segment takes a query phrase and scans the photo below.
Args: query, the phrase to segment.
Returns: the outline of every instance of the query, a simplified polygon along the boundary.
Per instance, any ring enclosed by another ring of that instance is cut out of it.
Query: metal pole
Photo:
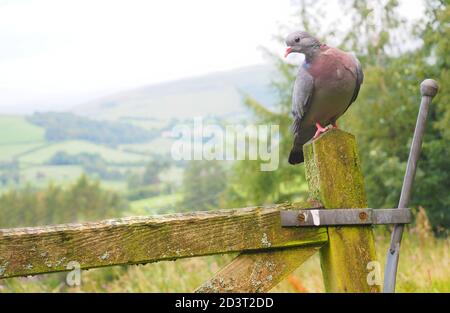
[[[423,135],[425,131],[425,127],[429,106],[433,98],[436,94],[438,90],[437,82],[431,79],[426,79],[420,84],[420,89],[422,97],[415,130],[403,183],[398,208],[406,208],[409,202],[418,160],[419,159]],[[395,291],[396,276],[401,242],[404,226],[403,224],[396,224],[393,231],[389,250],[387,254],[387,258],[385,267],[384,288],[383,292],[387,293],[391,293]]]

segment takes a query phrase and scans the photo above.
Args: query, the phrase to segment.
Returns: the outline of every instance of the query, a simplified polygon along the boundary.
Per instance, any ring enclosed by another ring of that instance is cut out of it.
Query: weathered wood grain
[[[355,138],[350,134],[336,129],[332,129],[304,146],[306,174],[312,199],[322,202],[325,208],[366,208],[367,204],[365,194],[363,178],[360,167]],[[347,226],[345,227],[328,227],[329,241],[321,250],[321,264],[325,287],[328,292],[380,292],[379,285],[369,285],[367,278],[369,262],[377,261],[372,230],[371,226]]]
[[[308,246],[289,248],[284,248],[266,251],[248,252],[244,252],[239,255],[235,259],[198,288],[195,292],[204,293],[231,292],[251,293],[260,292],[266,292],[270,290],[285,278],[289,274],[296,269],[311,256],[320,250],[320,245],[315,246]]]
[[[326,228],[282,228],[280,224],[280,209],[299,209],[314,206],[307,204],[283,204],[269,207],[260,207],[169,215],[153,217],[133,217],[78,224],[70,224],[42,227],[7,229],[0,229],[0,278],[64,271],[69,262],[77,261],[82,269],[123,264],[136,264],[196,256],[292,246],[301,246],[307,244],[320,244],[328,240]]]

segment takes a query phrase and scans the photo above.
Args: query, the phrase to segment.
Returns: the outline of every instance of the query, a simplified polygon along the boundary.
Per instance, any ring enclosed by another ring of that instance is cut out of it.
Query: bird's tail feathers
[[[315,126],[305,127],[300,127],[299,121],[295,120],[292,126],[293,131],[295,129],[295,133],[294,143],[289,156],[288,162],[291,164],[298,164],[304,162],[303,145],[310,140],[313,136],[315,132]]]
[[[302,149],[303,146],[300,147],[300,150],[299,148],[294,146],[291,150],[290,154],[289,155],[288,162],[293,165],[298,164],[304,162],[304,157]]]

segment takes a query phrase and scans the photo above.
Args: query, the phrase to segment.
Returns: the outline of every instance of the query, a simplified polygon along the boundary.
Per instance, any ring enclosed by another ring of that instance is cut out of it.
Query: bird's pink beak
[[[289,46],[286,50],[284,57],[286,57],[292,52],[292,48],[290,47]]]

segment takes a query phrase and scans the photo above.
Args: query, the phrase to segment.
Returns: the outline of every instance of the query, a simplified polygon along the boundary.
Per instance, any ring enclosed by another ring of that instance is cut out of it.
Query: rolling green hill
[[[120,145],[116,145],[91,141],[72,139],[48,140],[44,127],[34,125],[31,118],[23,116],[0,115],[0,173],[0,192],[29,185],[35,188],[43,188],[50,182],[60,185],[69,184],[77,179],[80,175],[85,174],[101,180],[104,187],[126,193],[128,189],[127,178],[131,175],[138,175],[143,172],[146,164],[152,160],[170,152],[171,141],[157,135],[162,127],[166,127],[167,123],[155,119],[151,128],[156,131],[148,140],[140,143],[131,142]],[[72,125],[68,134],[76,134],[82,131],[86,133],[99,131],[98,124],[102,121],[97,121],[91,124],[96,127],[89,127],[89,124]],[[77,160],[82,156],[91,158],[83,163],[55,163],[55,157],[62,152],[69,159]],[[126,127],[120,126],[127,131],[126,124],[134,124],[128,121],[121,121]],[[107,123],[111,129],[115,127],[114,123]],[[181,179],[180,175],[172,177],[177,180]],[[63,130],[66,125],[62,124],[58,126]],[[58,119],[60,115],[54,114],[53,118]],[[163,184],[174,184],[171,180]],[[141,124],[135,126],[142,128]]]
[[[28,143],[22,143],[14,144],[16,143],[8,144],[0,144],[0,162],[9,162],[15,159],[16,159],[22,155],[29,153],[47,144],[43,140],[42,142]]]
[[[125,171],[130,164],[139,169],[138,165],[142,166],[150,157],[142,153],[131,153],[103,145],[80,140],[65,140],[53,142],[46,140],[44,128],[32,124],[28,118],[24,116],[0,115],[0,190],[22,186],[29,184],[35,187],[42,187],[51,182],[62,184],[73,181],[85,171],[81,165],[49,165],[48,162],[59,150],[71,155],[76,155],[82,153],[88,153],[98,155],[113,167],[117,165],[125,168],[120,170]],[[110,181],[110,185],[126,187],[126,182]]]
[[[121,151],[104,146],[84,141],[74,140],[68,140],[70,141],[65,141],[49,144],[37,150],[19,157],[19,161],[29,164],[43,164],[50,160],[53,155],[59,151],[63,151],[69,154],[76,154],[84,152],[100,155],[105,160],[112,163],[127,163],[142,162],[148,159],[143,155],[139,155]]]
[[[44,129],[30,123],[22,116],[0,115],[0,145],[33,143],[45,141],[44,134]]]
[[[105,119],[155,118],[160,119],[180,118],[181,119],[207,115],[224,116],[238,112],[243,112],[242,99],[243,92],[252,96],[270,106],[274,101],[274,96],[268,86],[273,76],[272,69],[266,65],[258,65],[222,72],[170,82],[148,86],[126,91],[77,106],[73,109],[74,113],[92,118]]]
[[[75,115],[65,112],[42,112],[27,116],[0,115],[0,191],[27,185],[40,188],[51,182],[58,184],[68,184],[84,173],[102,180],[103,186],[124,192],[132,192],[136,187],[129,187],[130,179],[136,182],[145,170],[147,164],[153,160],[165,160],[174,140],[161,135],[178,122],[198,116],[204,116],[219,124],[230,118],[235,121],[237,116],[245,116],[245,109],[241,102],[245,93],[270,106],[274,98],[268,87],[272,78],[271,67],[261,65],[248,67],[144,87],[126,91],[80,105],[72,110]],[[136,213],[169,208],[181,197],[162,194],[155,197],[133,203],[132,208]],[[171,188],[180,184],[183,169],[172,164],[176,171],[164,170],[164,179],[156,180],[160,190],[175,190]],[[65,162],[61,162],[61,156],[65,156]],[[81,160],[85,162],[77,162],[69,160]]]

